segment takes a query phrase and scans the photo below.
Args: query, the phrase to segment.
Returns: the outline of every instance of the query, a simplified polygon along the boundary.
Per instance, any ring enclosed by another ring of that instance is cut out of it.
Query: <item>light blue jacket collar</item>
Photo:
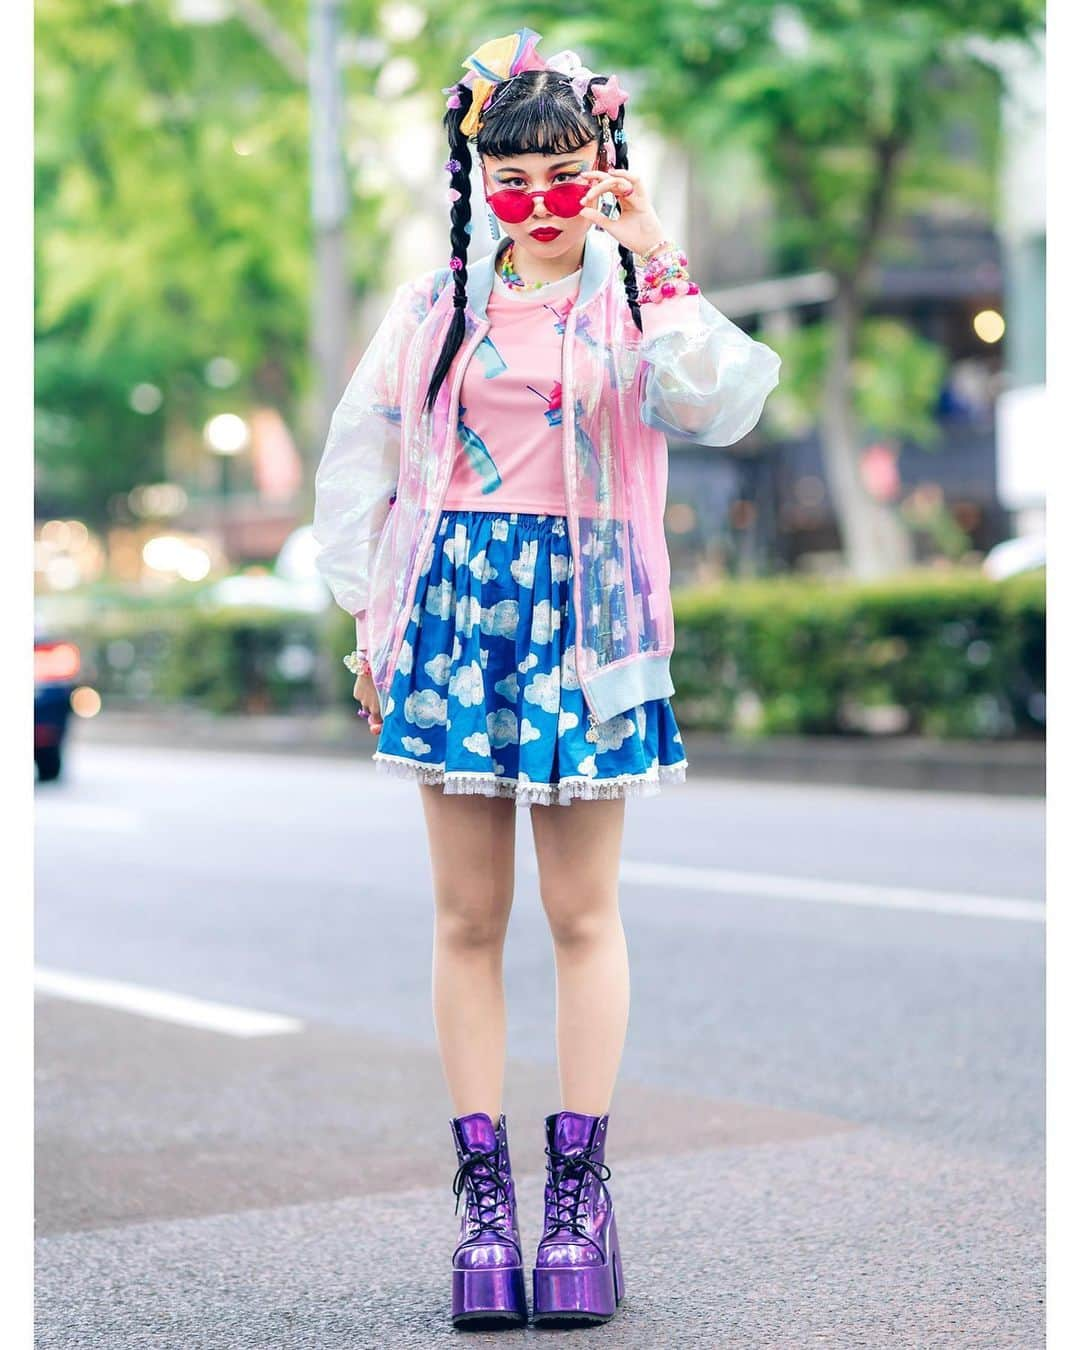
[[[615,251],[612,239],[606,230],[590,228],[585,238],[581,281],[574,309],[583,306],[598,292],[611,273],[613,256]],[[469,263],[466,290],[469,305],[475,316],[486,321],[488,300],[493,289],[495,260],[504,245],[510,241],[505,235],[495,245],[490,253]]]

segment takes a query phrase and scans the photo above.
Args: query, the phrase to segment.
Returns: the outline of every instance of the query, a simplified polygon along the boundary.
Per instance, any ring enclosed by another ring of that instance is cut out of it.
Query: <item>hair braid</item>
[[[471,175],[472,159],[468,138],[459,129],[469,107],[470,91],[459,83],[456,87],[461,96],[461,107],[448,109],[444,121],[449,140],[450,156],[461,166],[451,174],[450,186],[460,194],[451,204],[450,219],[451,257],[461,261],[461,267],[453,270],[454,288],[453,304],[454,312],[427,391],[426,408],[429,413],[434,405],[440,387],[464,338],[466,327],[464,310],[466,305],[467,257],[469,234],[467,227],[471,218]]]
[[[641,331],[642,324],[638,294],[637,276],[633,252],[621,242],[618,246],[618,252],[623,266],[626,297],[636,327]],[[628,156],[623,129],[625,105],[619,107],[617,118],[610,124],[613,135],[615,131],[623,132],[621,136],[614,140],[615,162],[613,168],[628,169]]]

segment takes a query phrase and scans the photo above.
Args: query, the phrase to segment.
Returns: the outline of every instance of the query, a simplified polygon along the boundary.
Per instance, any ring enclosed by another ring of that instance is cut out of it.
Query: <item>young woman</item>
[[[376,767],[419,781],[430,849],[435,901],[433,1007],[442,1064],[456,1113],[450,1123],[459,1165],[453,1189],[467,1200],[452,1264],[454,1324],[526,1320],[524,1270],[502,1098],[505,1028],[501,954],[513,895],[516,806],[529,806],[543,904],[554,940],[561,1109],[546,1118],[546,1215],[532,1275],[534,1320],[607,1320],[623,1294],[623,1274],[605,1156],[608,1110],[624,1043],[629,1003],[628,960],[616,888],[626,798],[684,778],[687,761],[669,700],[674,637],[665,533],[666,432],[711,445],[729,445],[751,430],[778,378],[779,358],[711,307],[690,279],[685,254],[668,237],[640,176],[628,170],[624,90],[565,51],[547,62],[535,52],[539,35],[527,28],[483,44],[463,62],[468,72],[448,93],[450,262],[401,285],[337,407],[316,478],[315,528],[321,569],[341,606],[357,617],[355,696],[377,737]],[[467,257],[472,224],[472,141],[496,246],[477,260]]]

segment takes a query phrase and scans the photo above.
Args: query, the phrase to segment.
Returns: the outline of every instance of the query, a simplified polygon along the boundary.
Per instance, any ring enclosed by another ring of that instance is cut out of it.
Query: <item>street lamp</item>
[[[223,413],[210,418],[203,428],[203,439],[209,451],[219,457],[220,471],[219,485],[220,497],[220,528],[222,553],[229,557],[227,529],[228,525],[231,464],[233,457],[243,452],[250,445],[251,435],[247,422],[240,416],[230,413]]]

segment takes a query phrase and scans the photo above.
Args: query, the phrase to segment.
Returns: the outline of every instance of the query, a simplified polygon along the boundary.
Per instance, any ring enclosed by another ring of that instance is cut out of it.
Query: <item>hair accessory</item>
[[[445,163],[444,168],[447,172],[454,173],[459,172],[462,167],[460,161],[455,158],[451,158]]]
[[[597,78],[596,73],[582,63],[577,53],[566,48],[547,60],[538,55],[535,48],[542,36],[527,26],[515,32],[486,42],[469,55],[462,63],[468,72],[459,83],[471,90],[472,100],[470,108],[460,123],[460,131],[466,137],[475,135],[483,125],[481,113],[494,103],[492,96],[497,86],[526,71],[547,69],[567,76],[582,109],[587,111],[586,99],[591,81]],[[617,118],[620,107],[627,102],[630,95],[619,87],[617,77],[611,76],[593,91],[594,100],[599,89],[604,111]],[[453,97],[458,85],[442,91]],[[447,107],[460,107],[460,101],[454,104],[448,98]]]
[[[592,108],[595,115],[605,114],[613,119],[618,117],[620,109],[629,99],[629,93],[620,88],[617,75],[612,75],[606,82],[595,86],[592,91]]]
[[[455,255],[450,258],[448,266],[451,270],[458,271],[462,269],[464,265],[462,259]]]
[[[546,63],[536,55],[535,46],[541,35],[530,28],[523,27],[515,32],[483,43],[462,62],[468,73],[461,82],[471,89],[472,99],[471,105],[460,125],[461,133],[466,136],[474,135],[479,129],[479,114],[497,85],[515,75],[531,69],[543,69]]]
[[[617,143],[623,143],[626,139],[625,131],[621,128],[619,128],[612,133],[613,140]]]
[[[577,53],[570,49],[564,49],[547,61],[547,68],[568,76],[572,87],[581,107],[585,110],[585,97],[591,80],[596,78],[596,73],[582,63]]]

